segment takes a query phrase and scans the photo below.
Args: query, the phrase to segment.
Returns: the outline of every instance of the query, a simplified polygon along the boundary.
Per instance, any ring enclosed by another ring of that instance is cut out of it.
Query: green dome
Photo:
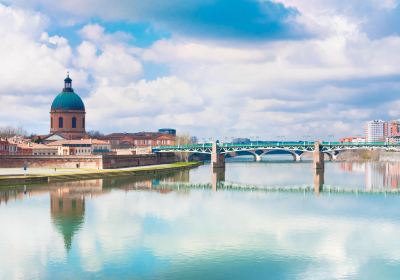
[[[74,92],[64,92],[64,91],[57,95],[57,96],[54,100],[51,106],[51,110],[74,110],[85,111],[85,107],[83,102],[81,98]]]

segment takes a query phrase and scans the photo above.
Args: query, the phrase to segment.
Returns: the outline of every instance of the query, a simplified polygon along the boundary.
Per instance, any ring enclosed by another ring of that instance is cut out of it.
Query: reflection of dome
[[[74,92],[64,92],[64,91],[59,94],[56,97],[53,102],[51,106],[51,110],[72,110],[85,111],[85,107],[83,102],[81,98]]]
[[[75,198],[69,197],[67,193],[60,196],[56,193],[51,193],[51,214],[53,222],[58,230],[63,236],[64,240],[64,244],[67,250],[71,249],[73,235],[81,228],[84,221],[85,203],[84,198],[79,197]]]
[[[59,232],[63,235],[65,248],[68,250],[71,248],[73,235],[80,229],[83,223],[84,219],[83,215],[77,215],[68,217],[58,216],[53,216],[53,221],[55,225]]]

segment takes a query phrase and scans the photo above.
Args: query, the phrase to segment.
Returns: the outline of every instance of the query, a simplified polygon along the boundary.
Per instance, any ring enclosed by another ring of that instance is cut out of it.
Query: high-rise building
[[[385,141],[388,134],[388,123],[382,120],[375,120],[367,122],[366,129],[366,141],[369,142],[383,142]]]

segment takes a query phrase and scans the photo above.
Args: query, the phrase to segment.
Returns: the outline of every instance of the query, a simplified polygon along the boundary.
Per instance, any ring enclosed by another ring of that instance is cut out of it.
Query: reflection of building
[[[64,192],[59,190],[58,192],[51,192],[51,215],[54,223],[56,227],[62,234],[64,239],[64,243],[67,250],[71,249],[72,239],[73,235],[80,229],[84,221],[85,207],[85,199],[83,195],[79,195],[73,196],[68,193],[70,192]]]
[[[400,162],[364,162],[360,163],[356,162],[340,162],[340,169],[343,171],[355,173],[363,173],[365,177],[365,187],[369,190],[377,188],[400,188]]]
[[[63,186],[52,192],[50,192],[51,214],[52,219],[58,231],[63,235],[65,248],[68,250],[71,248],[73,235],[82,227],[84,222],[85,208],[85,197],[88,196],[95,195],[103,193],[102,186],[102,179],[97,180],[77,181],[76,182],[62,183],[54,184],[57,185],[59,184]]]

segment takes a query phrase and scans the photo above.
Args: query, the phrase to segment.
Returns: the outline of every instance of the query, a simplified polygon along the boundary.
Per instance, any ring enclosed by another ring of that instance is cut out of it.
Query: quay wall
[[[175,155],[170,153],[164,154],[132,155],[104,155],[82,156],[54,156],[10,155],[0,155],[0,168],[22,168],[26,166],[29,168],[79,168],[102,169],[111,169],[129,167],[163,164],[177,162]]]
[[[176,156],[172,153],[159,153],[161,154],[138,155],[103,155],[103,169],[110,169],[130,167],[141,166],[172,163],[177,162]]]

